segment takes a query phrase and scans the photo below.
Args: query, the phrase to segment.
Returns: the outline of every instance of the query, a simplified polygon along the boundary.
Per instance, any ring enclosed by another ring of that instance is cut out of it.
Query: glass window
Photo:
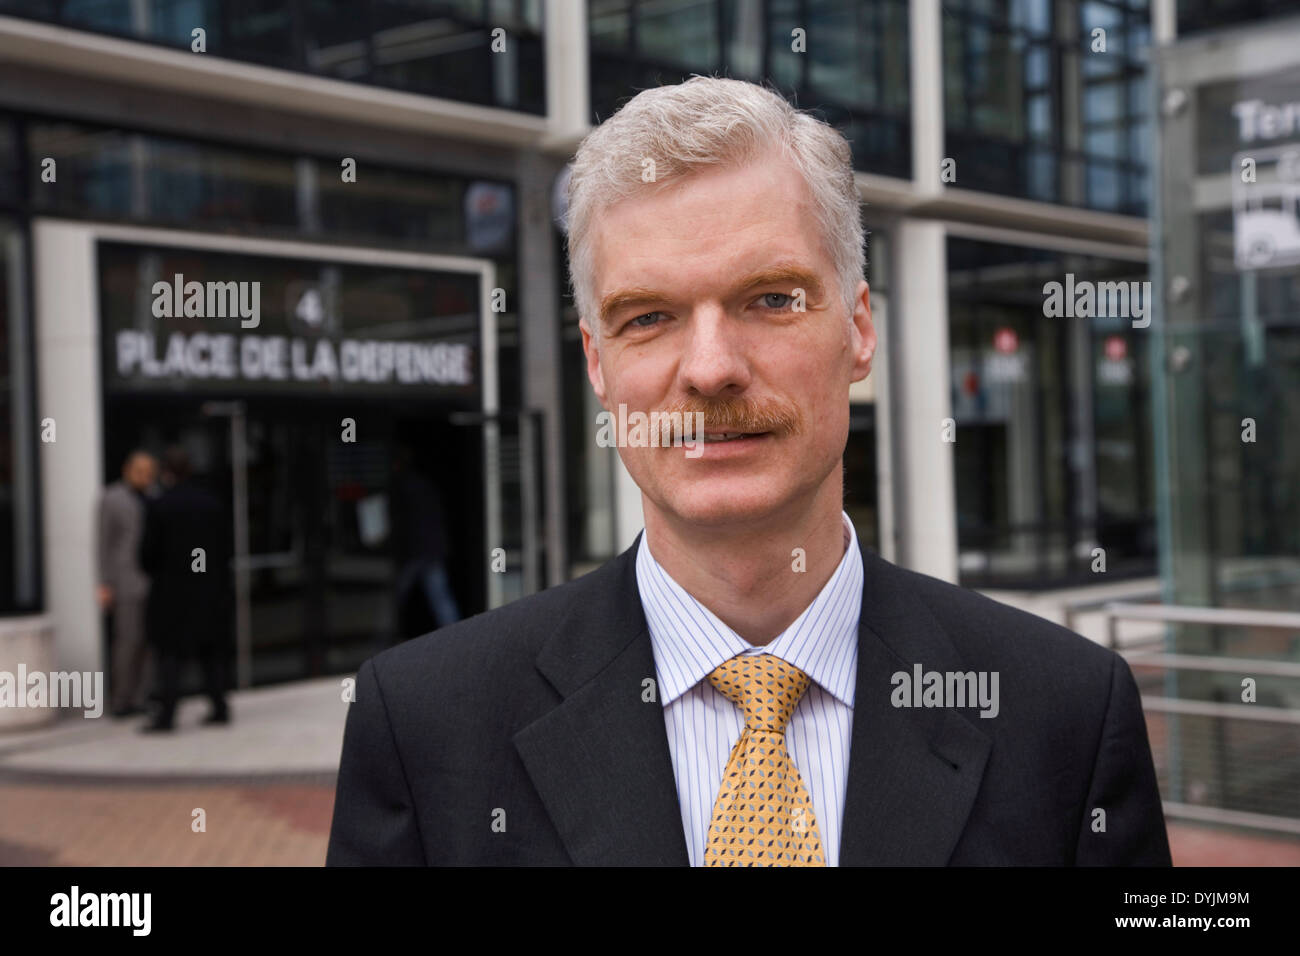
[[[1013,0],[1011,7],[1010,22],[1016,27],[1033,34],[1046,34],[1051,32],[1053,0]]]
[[[1041,44],[1037,44],[1028,49],[1025,55],[1025,83],[1027,88],[1047,86],[1050,79],[1051,53],[1049,48]]]
[[[1233,114],[1234,104],[1255,101],[1281,104],[1300,101],[1300,57],[1281,68],[1228,80],[1179,81],[1194,106],[1160,124],[1166,162],[1159,169],[1163,199],[1158,234],[1178,234],[1183,241],[1157,244],[1165,275],[1193,277],[1186,299],[1167,304],[1162,347],[1175,361],[1161,365],[1159,386],[1166,402],[1158,433],[1176,474],[1168,503],[1171,527],[1168,582],[1180,603],[1293,610],[1300,603],[1300,434],[1293,424],[1300,419],[1300,174],[1291,162],[1300,152],[1300,136],[1292,129],[1267,140]],[[1243,154],[1256,159],[1257,182],[1247,187],[1237,174]],[[1249,45],[1225,42],[1222,53],[1239,61],[1251,58]],[[1179,66],[1195,79],[1198,65],[1185,55]],[[1211,188],[1227,180],[1233,188]]]
[[[23,185],[20,180],[20,142],[16,126],[13,121],[0,116],[0,207],[14,207],[21,204],[23,196]]]
[[[795,29],[804,30],[805,43],[808,26],[803,21],[799,0],[771,0],[769,12],[768,49],[768,72],[772,80],[783,88],[794,88],[803,84],[806,65],[806,56],[791,55]]]
[[[205,30],[205,54],[348,80],[361,81],[430,95],[541,114],[545,112],[542,0],[367,0],[363,3],[341,3],[334,0],[244,0],[234,4],[213,0],[65,0],[61,3],[28,3],[0,0],[0,10],[87,30],[114,34],[190,50],[195,29]],[[503,30],[504,49],[493,50],[496,29]]]
[[[762,0],[735,0],[722,4],[725,21],[724,35],[727,46],[726,55],[734,76],[739,78],[758,79],[762,70],[762,47],[764,32]]]
[[[1085,90],[1083,104],[1084,122],[1110,122],[1120,118],[1124,102],[1123,95],[1124,89],[1121,85],[1107,83],[1091,85]]]
[[[630,44],[631,0],[588,0],[589,32],[589,44],[592,49],[624,49]]]
[[[1121,175],[1116,167],[1098,160],[1090,162],[1086,165],[1087,186],[1089,205],[1095,208],[1108,209],[1118,209],[1121,203],[1122,192]]]
[[[31,354],[31,325],[28,321],[26,283],[26,249],[23,232],[15,221],[0,218],[0,614],[28,613],[39,609],[41,548],[36,491],[36,457],[39,423],[35,417]]]
[[[1135,311],[1133,284],[1146,280],[1142,264],[955,238],[948,242],[951,391],[958,438],[954,446],[960,581],[974,587],[1015,587],[1091,580],[1092,548],[1105,548],[1109,573],[1151,573],[1155,554],[1148,373],[1131,321]],[[1048,308],[1044,287],[1056,281],[1066,297],[1076,281],[1116,291],[1089,314],[1059,314]]]
[[[1141,89],[1149,34],[1147,1],[1092,0],[1076,5],[1055,5],[1048,0],[1020,0],[1007,4],[957,0],[943,4],[944,69],[946,115],[945,154],[956,159],[961,186],[1069,205],[1091,206],[1132,215],[1145,215],[1146,149],[1140,155],[1131,151],[1130,127],[1142,127],[1148,109]],[[1106,52],[1093,51],[1093,29],[1105,29]],[[1049,165],[1067,171],[1067,176],[1044,176]],[[1052,10],[1073,9],[1072,20],[1055,17]],[[1052,150],[1057,157],[1050,165],[1041,156],[1044,149]],[[1089,169],[1105,167],[1090,178]]]
[[[1028,137],[1036,141],[1050,141],[1054,131],[1050,97],[1045,94],[1031,97],[1027,101]]]
[[[1118,128],[1098,128],[1087,131],[1085,144],[1088,152],[1094,155],[1119,158],[1121,146],[1120,136]]]
[[[717,5],[713,0],[656,0],[656,2],[638,5],[637,38],[638,53],[650,61],[690,68],[694,72],[706,73],[720,68]]]
[[[657,0],[635,4],[625,0],[594,0],[588,5],[591,58],[592,122],[598,124],[641,89],[684,81],[692,74],[732,76],[770,84],[802,109],[816,111],[850,140],[856,168],[907,178],[911,176],[910,100],[908,86],[908,29],[906,0]],[[802,52],[792,48],[797,38],[803,42]]]
[[[1295,0],[1177,0],[1177,35],[1184,36],[1199,32],[1253,22],[1275,17],[1293,15],[1297,12]]]
[[[821,96],[830,96],[847,105],[872,106],[878,101],[880,93],[874,64],[880,59],[882,38],[874,28],[872,7],[852,2],[826,2],[810,4],[809,40],[810,46],[808,65],[810,86]]]
[[[111,219],[126,218],[169,224],[259,224],[294,229],[298,222],[296,172],[292,157],[234,150],[185,140],[58,122],[37,122],[29,126],[28,143],[35,204],[42,211]],[[58,164],[59,190],[41,188],[38,183],[41,158],[54,157]]]
[[[398,170],[369,170],[355,182],[344,183],[333,169],[321,169],[319,203],[321,229],[332,235],[381,236],[422,245],[428,251],[463,250],[466,231],[464,207],[467,184],[462,179],[435,178]]]

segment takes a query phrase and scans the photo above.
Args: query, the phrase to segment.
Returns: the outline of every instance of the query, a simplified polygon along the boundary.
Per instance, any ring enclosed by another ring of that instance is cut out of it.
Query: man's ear
[[[587,374],[595,394],[602,406],[607,409],[605,390],[602,370],[600,365],[599,348],[593,341],[590,328],[585,319],[580,319],[579,326],[582,337],[582,345],[586,359]]]
[[[856,382],[866,378],[870,372],[877,344],[877,338],[871,313],[869,287],[867,281],[860,281],[858,288],[858,294],[855,300],[851,331],[852,365],[851,381]]]

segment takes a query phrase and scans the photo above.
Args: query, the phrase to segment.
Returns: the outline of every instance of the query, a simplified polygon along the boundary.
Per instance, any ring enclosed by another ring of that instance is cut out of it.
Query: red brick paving
[[[1174,866],[1300,866],[1300,837],[1287,837],[1261,833],[1255,834],[1170,821],[1167,825]]]
[[[334,798],[334,784],[272,783],[215,783],[191,782],[168,784],[0,781],[0,865],[159,866],[321,866],[324,862]],[[193,809],[202,808],[206,814],[206,832],[192,831]]]

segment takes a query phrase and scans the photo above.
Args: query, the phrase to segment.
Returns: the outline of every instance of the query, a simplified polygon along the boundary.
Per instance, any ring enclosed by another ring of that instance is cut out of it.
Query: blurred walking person
[[[405,606],[413,592],[418,593],[435,629],[457,622],[461,616],[446,568],[447,544],[445,514],[439,489],[431,479],[417,468],[411,448],[399,445],[393,460],[393,540],[394,555],[400,570],[395,584],[399,609]],[[404,637],[412,637],[426,630],[418,624],[416,628],[408,628]]]
[[[145,617],[150,581],[140,564],[139,551],[145,523],[146,503],[144,496],[153,484],[157,471],[157,461],[144,450],[134,450],[126,458],[121,469],[121,478],[108,486],[101,497],[98,509],[98,581],[96,599],[101,611],[109,615],[111,623],[110,653],[111,659],[110,711],[116,718],[144,712],[152,669],[150,648],[146,638]]]
[[[164,455],[163,482],[167,490],[149,507],[141,553],[142,565],[153,578],[148,608],[148,633],[157,655],[160,708],[146,731],[172,731],[184,663],[197,656],[211,708],[203,723],[229,723],[229,709],[225,698],[227,661],[231,648],[233,597],[229,564],[233,551],[231,522],[221,502],[192,478],[189,456],[180,447],[172,447]]]

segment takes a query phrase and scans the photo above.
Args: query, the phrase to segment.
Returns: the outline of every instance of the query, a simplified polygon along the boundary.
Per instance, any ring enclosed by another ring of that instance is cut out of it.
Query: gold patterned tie
[[[705,866],[825,866],[822,846],[810,796],[785,744],[785,732],[789,719],[810,682],[808,674],[772,654],[740,655],[723,663],[708,676],[712,686],[743,709],[746,726],[731,753],[713,811],[704,860]]]

